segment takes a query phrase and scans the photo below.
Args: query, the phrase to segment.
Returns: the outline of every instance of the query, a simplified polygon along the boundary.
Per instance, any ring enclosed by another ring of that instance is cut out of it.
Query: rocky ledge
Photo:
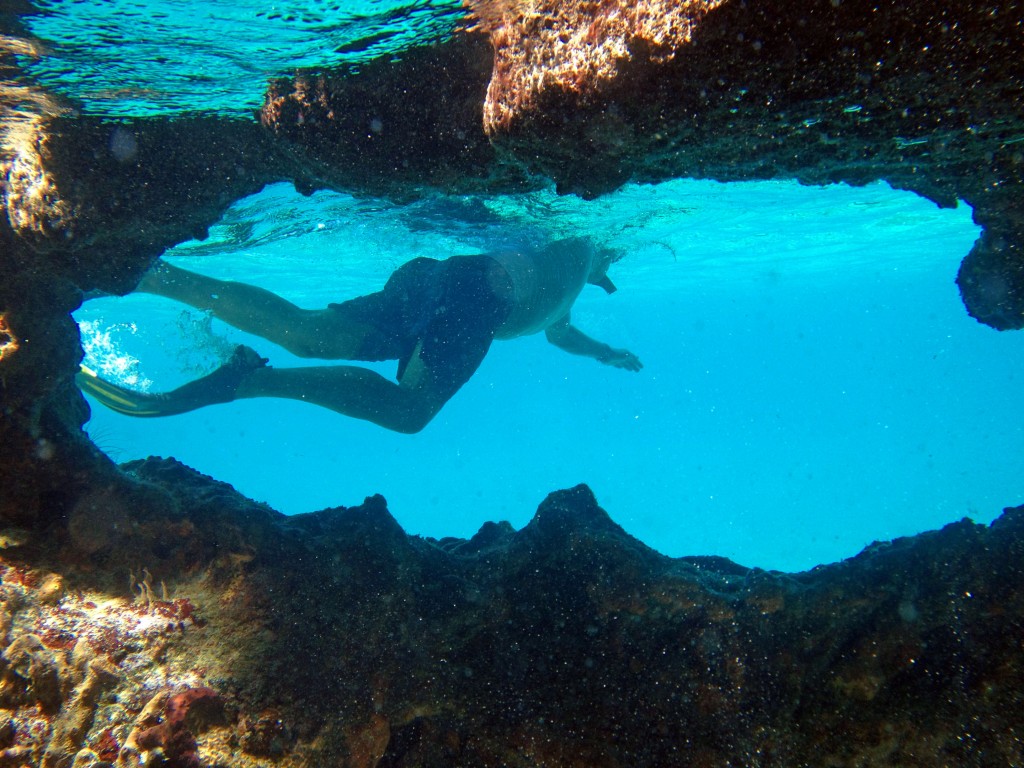
[[[969,313],[998,329],[1024,327],[1024,117],[1024,68],[1016,0],[967,7],[946,2],[882,5],[857,1],[491,2],[473,2],[475,32],[348,71],[306,73],[271,85],[258,121],[203,117],[104,122],[26,81],[18,62],[46,52],[17,25],[25,4],[0,2],[0,543],[0,766],[434,766],[1006,765],[1021,764],[1022,507],[1008,511],[989,529],[963,521],[940,531],[871,548],[852,560],[801,574],[764,573],[713,558],[670,560],[624,535],[583,487],[551,495],[524,530],[489,524],[470,541],[410,539],[375,497],[360,507],[285,518],[168,459],[115,467],[82,434],[88,408],[72,380],[82,353],[71,313],[87,289],[126,293],[163,249],[205,232],[233,201],[273,181],[399,198],[442,193],[504,193],[554,183],[562,192],[594,197],[623,183],[689,176],[726,180],[784,178],[815,184],[884,180],[948,206],[966,200],[984,230],[957,278]]]
[[[475,30],[489,40],[490,71],[481,68],[473,36],[438,49],[432,68],[417,66],[432,82],[437,71],[454,80],[412,106],[390,98],[376,83],[398,82],[420,97],[419,78],[388,75],[393,66],[381,64],[363,73],[367,80],[329,73],[277,83],[270,91],[260,118],[274,134],[334,166],[345,165],[357,151],[368,165],[408,180],[410,163],[457,170],[466,189],[479,189],[483,180],[501,191],[514,181],[553,180],[559,191],[594,198],[629,181],[652,182],[683,177],[721,180],[794,179],[812,185],[882,181],[924,196],[944,207],[966,201],[985,232],[965,261],[957,279],[967,310],[977,319],[999,329],[1024,328],[1024,56],[1018,56],[1020,9],[1014,0],[1003,0],[972,8],[951,2],[881,3],[845,0],[751,2],[747,0],[622,0],[598,3],[591,0],[466,0],[475,15]],[[435,138],[431,147],[409,139],[424,132]],[[434,171],[432,184],[446,176]]]
[[[470,540],[407,537],[377,496],[356,507],[285,518],[172,461],[152,459],[127,465],[125,478],[75,505],[66,526],[47,533],[10,529],[3,533],[0,680],[0,760],[9,765],[76,766],[569,766],[1014,765],[1024,759],[1021,727],[1024,507],[1007,510],[990,528],[963,521],[921,536],[874,545],[850,560],[796,575],[752,570],[722,558],[665,558],[621,531],[584,486],[551,494],[523,530],[488,523]]]

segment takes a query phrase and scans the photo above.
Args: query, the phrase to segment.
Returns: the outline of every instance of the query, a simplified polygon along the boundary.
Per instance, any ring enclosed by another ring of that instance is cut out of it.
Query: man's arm
[[[643,367],[638,357],[627,350],[617,349],[589,337],[571,324],[569,314],[547,328],[545,332],[547,340],[555,346],[569,353],[589,357],[608,365],[633,371],[638,371]]]

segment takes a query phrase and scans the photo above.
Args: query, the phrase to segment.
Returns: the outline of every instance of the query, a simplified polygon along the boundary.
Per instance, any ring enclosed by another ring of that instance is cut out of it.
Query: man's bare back
[[[497,339],[509,339],[533,334],[544,330],[568,315],[573,304],[587,283],[597,257],[594,246],[587,239],[560,240],[536,251],[522,250],[499,251],[487,254],[501,265],[511,281],[513,288],[513,310],[496,334]]]
[[[78,384],[108,407],[134,416],[165,416],[242,398],[271,397],[298,399],[401,432],[419,432],[467,380],[481,363],[493,339],[509,339],[544,331],[548,340],[560,349],[635,372],[643,366],[633,353],[593,340],[570,324],[570,309],[588,281],[614,291],[605,274],[610,259],[584,239],[557,241],[536,252],[504,251],[486,255],[453,257],[443,261],[417,258],[397,269],[381,291],[318,310],[303,309],[264,289],[232,281],[217,280],[160,262],[140,283],[139,290],[177,300],[203,310],[244,331],[266,338],[299,356],[327,359],[400,361],[396,383],[364,367],[347,365],[276,368],[249,347],[238,347],[233,358],[211,374],[163,395],[137,393],[104,381],[84,368]]]

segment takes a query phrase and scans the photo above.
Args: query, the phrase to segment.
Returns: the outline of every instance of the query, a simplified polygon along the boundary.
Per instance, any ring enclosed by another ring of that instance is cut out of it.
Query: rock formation
[[[357,153],[369,172],[456,191],[507,190],[510,184],[552,179],[560,191],[593,198],[628,181],[653,182],[682,177],[727,181],[780,178],[815,185],[842,182],[858,185],[880,180],[927,197],[943,207],[968,202],[985,233],[965,260],[957,280],[969,313],[999,330],[1024,328],[1024,65],[1015,52],[1020,15],[1012,1],[967,11],[954,4],[886,5],[848,0],[814,3],[687,2],[597,3],[587,0],[538,0],[531,2],[472,0],[479,32],[487,33],[494,59],[489,73],[482,72],[474,38],[445,45],[433,58],[438,69],[424,68],[417,53],[414,68],[432,83],[440,70],[450,77],[432,102],[414,98],[415,110],[376,85],[397,80],[419,97],[415,78],[394,77],[394,65],[381,62],[355,78],[330,74],[275,84],[260,117],[275,134],[333,165],[348,164]],[[474,95],[487,91],[482,106]],[[370,188],[385,189],[378,177]]]
[[[538,0],[529,3],[473,2],[475,32],[348,71],[306,73],[271,85],[258,121],[207,116],[104,122],[23,78],[16,57],[45,55],[18,24],[14,3],[0,4],[0,446],[0,596],[0,766],[405,765],[1006,765],[1024,762],[1021,743],[1022,508],[1007,511],[990,529],[963,522],[934,533],[874,547],[850,561],[792,576],[753,571],[716,558],[672,560],[656,554],[618,530],[584,487],[552,495],[522,532],[492,523],[470,541],[408,538],[376,497],[360,507],[285,518],[167,459],[116,467],[81,432],[88,408],[72,382],[82,352],[71,313],[87,290],[127,293],[163,249],[204,233],[233,201],[274,181],[405,199],[424,194],[519,191],[554,182],[560,191],[594,197],[631,180],[795,178],[807,184],[888,182],[946,205],[967,201],[984,230],[957,277],[969,313],[998,329],[1024,328],[1024,119],[1019,7],[1011,0],[975,7],[947,3],[881,5],[853,0],[801,3]]]
[[[503,150],[556,181],[562,191],[594,196],[619,186],[624,180],[657,181],[678,176],[720,179],[794,178],[808,184],[843,182],[858,185],[881,179],[899,189],[911,190],[945,206],[967,201],[985,232],[965,261],[958,280],[969,313],[999,329],[1024,328],[1024,57],[1020,57],[1020,10],[1012,1],[968,9],[955,3],[887,4],[849,0],[813,3],[700,0],[689,2],[596,3],[589,0],[540,0],[528,3],[470,0],[494,48],[494,65],[484,108],[485,130]]]
[[[130,531],[87,549],[66,533],[8,541],[2,556],[4,650],[0,664],[0,706],[8,712],[8,747],[43,756],[43,765],[139,765],[160,749],[168,765],[528,766],[823,765],[1012,765],[1024,758],[1019,697],[1024,681],[1020,650],[1024,508],[1009,510],[989,528],[962,521],[939,531],[872,547],[851,560],[795,575],[750,570],[720,558],[665,558],[627,535],[600,508],[586,485],[549,495],[527,528],[487,523],[473,539],[426,540],[405,535],[377,496],[356,507],[285,518],[168,459],[128,464],[123,488],[109,488],[103,512],[88,511],[93,526],[111,526],[126,503],[140,510]]]

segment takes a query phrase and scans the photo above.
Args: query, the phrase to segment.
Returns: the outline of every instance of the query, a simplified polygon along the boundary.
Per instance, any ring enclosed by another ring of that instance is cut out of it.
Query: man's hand
[[[636,372],[642,369],[643,365],[637,356],[627,350],[608,347],[608,351],[597,358],[599,362],[615,367],[624,369]]]
[[[586,356],[608,365],[633,371],[640,371],[643,366],[638,357],[627,350],[613,348],[582,333],[569,322],[569,315],[548,327],[545,332],[548,341],[557,347],[572,354]]]

